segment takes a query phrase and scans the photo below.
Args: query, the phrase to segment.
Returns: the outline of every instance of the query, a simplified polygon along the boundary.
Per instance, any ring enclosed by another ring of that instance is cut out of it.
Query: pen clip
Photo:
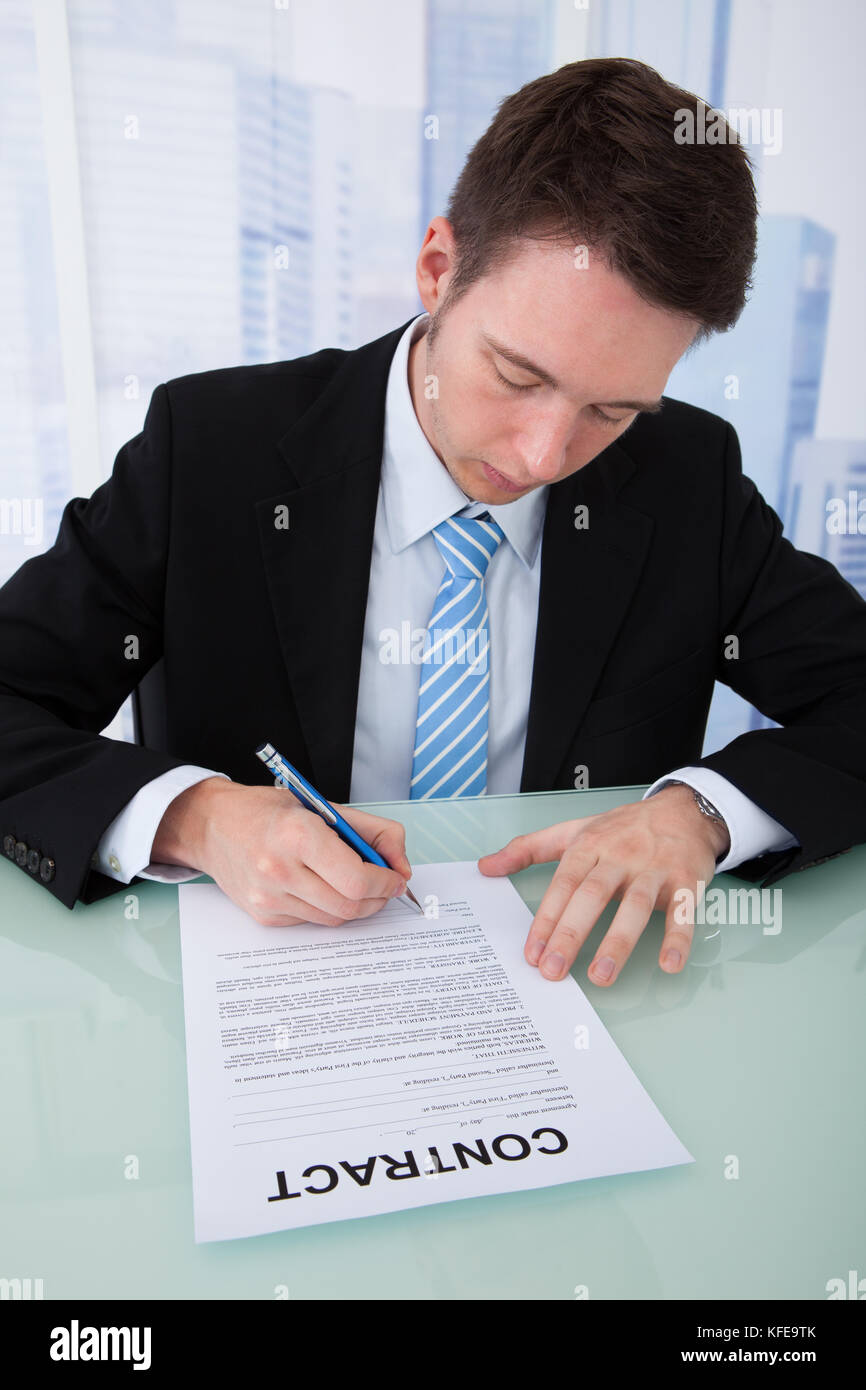
[[[336,825],[337,819],[331,809],[315,796],[310,791],[286,765],[280,756],[276,753],[266,760],[266,766],[276,773],[282,783],[294,790],[301,799],[315,812],[321,816],[331,825]]]

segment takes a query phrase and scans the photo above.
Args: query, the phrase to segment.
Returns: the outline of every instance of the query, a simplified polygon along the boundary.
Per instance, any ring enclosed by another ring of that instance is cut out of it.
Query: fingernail
[[[611,978],[616,968],[616,963],[611,957],[602,957],[593,964],[592,973],[600,979],[606,981]]]
[[[406,884],[407,883],[403,882],[396,887],[391,895],[393,897],[397,897],[402,895],[406,890]]]
[[[545,944],[541,939],[534,939],[529,944],[526,952],[529,963],[533,965],[537,965]]]
[[[563,971],[566,963],[564,957],[557,952],[551,952],[546,955],[540,968],[543,974],[550,979],[554,979],[559,978]]]
[[[669,949],[664,956],[664,965],[671,970],[677,969],[681,962],[681,955],[679,951],[674,949]]]

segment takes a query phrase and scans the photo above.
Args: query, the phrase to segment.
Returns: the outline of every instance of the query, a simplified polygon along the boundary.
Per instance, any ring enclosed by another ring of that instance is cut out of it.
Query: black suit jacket
[[[176,765],[200,763],[248,784],[273,783],[253,749],[268,738],[332,801],[348,800],[365,608],[382,452],[386,380],[404,326],[354,351],[327,349],[296,360],[192,374],[155,388],[142,432],[120,449],[110,478],[91,497],[67,503],[54,547],[24,563],[0,591],[0,832],[6,853],[69,908],[124,889],[91,865],[103,830],[143,784]],[[591,463],[550,488],[544,525],[539,608],[521,792],[574,787],[576,766],[587,766],[590,786],[645,783],[683,764],[701,763],[726,777],[797,836],[801,846],[759,857],[735,872],[766,883],[866,839],[866,604],[829,563],[791,548],[777,517],[741,470],[736,434],[721,418],[669,398],[658,416],[644,416]],[[127,695],[162,657],[167,701],[164,746],[145,748],[99,737]],[[724,681],[785,728],[749,732],[705,759],[700,754],[714,681]],[[588,528],[575,528],[575,507],[588,506]],[[738,659],[724,656],[728,635],[739,639]]]

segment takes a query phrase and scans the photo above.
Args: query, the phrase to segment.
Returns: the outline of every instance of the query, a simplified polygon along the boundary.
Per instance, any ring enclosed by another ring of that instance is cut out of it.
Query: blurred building
[[[866,442],[807,438],[799,441],[794,450],[789,482],[785,529],[787,536],[797,548],[829,560],[866,600]]]
[[[551,0],[427,0],[427,88],[424,125],[422,130],[421,201],[419,234],[422,238],[432,217],[444,214],[448,198],[468,153],[489,124],[500,102],[528,82],[550,71],[553,48],[554,5]]]
[[[52,543],[67,496],[69,478],[65,394],[60,350],[50,202],[48,193],[36,48],[30,0],[5,0],[0,51],[0,175],[0,477],[0,555],[0,585],[23,563]],[[41,505],[41,535],[33,527],[28,537],[24,528],[28,512],[33,515],[36,501]]]

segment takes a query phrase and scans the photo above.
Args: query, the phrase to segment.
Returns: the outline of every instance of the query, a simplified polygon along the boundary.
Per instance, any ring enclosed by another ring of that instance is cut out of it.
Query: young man
[[[469,157],[444,216],[431,221],[416,266],[424,315],[352,353],[328,349],[299,360],[189,375],[155,389],[142,432],[120,450],[109,482],[66,508],[55,547],[24,565],[0,593],[0,828],[5,852],[70,907],[117,891],[135,875],[179,879],[204,870],[261,923],[341,922],[374,912],[411,875],[398,822],[351,810],[346,815],[395,868],[367,866],[318,819],[273,785],[253,752],[267,738],[334,802],[651,782],[647,796],[633,804],[524,836],[479,861],[483,873],[512,873],[533,862],[560,861],[529,934],[525,953],[550,979],[562,979],[607,902],[621,902],[588,973],[597,985],[614,981],[656,906],[667,910],[660,966],[675,973],[688,957],[693,928],[676,918],[674,894],[729,868],[769,883],[866,838],[866,605],[830,564],[791,548],[776,517],[741,471],[736,435],[721,418],[662,397],[671,368],[695,340],[734,324],[746,297],[755,247],[756,200],[746,154],[736,143],[686,146],[675,141],[676,113],[697,101],[637,62],[616,59],[570,64],[509,97]],[[158,750],[98,737],[125,697],[162,658],[166,734]],[[714,680],[724,681],[785,727],[749,733],[706,759],[699,756]],[[394,654],[393,633],[429,631],[430,650],[462,636],[438,665]]]

